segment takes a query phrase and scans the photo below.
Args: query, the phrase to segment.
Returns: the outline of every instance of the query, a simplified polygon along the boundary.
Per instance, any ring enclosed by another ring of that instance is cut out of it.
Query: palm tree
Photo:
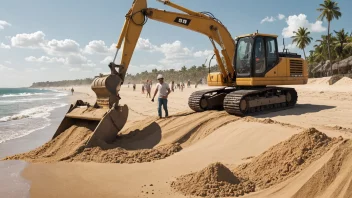
[[[338,3],[334,1],[330,0],[324,0],[324,4],[320,4],[320,7],[316,10],[322,13],[318,17],[319,20],[324,20],[325,18],[328,22],[328,37],[330,34],[330,22],[334,19],[339,19],[341,16],[340,8],[338,7]],[[328,38],[328,52],[330,63],[331,75],[332,73],[332,68],[330,50],[330,43]]]
[[[290,38],[294,39],[292,41],[292,43],[296,43],[297,47],[298,47],[303,50],[304,56],[306,60],[306,58],[305,49],[307,45],[308,45],[312,42],[311,41],[313,38],[309,36],[310,33],[307,28],[300,27],[297,32],[295,31],[292,33],[296,34]]]
[[[336,42],[335,42],[338,46],[336,47],[336,51],[340,59],[344,58],[344,46],[347,42],[348,43],[349,38],[348,33],[349,32],[345,32],[343,28],[342,30],[338,31],[334,31],[336,35]]]

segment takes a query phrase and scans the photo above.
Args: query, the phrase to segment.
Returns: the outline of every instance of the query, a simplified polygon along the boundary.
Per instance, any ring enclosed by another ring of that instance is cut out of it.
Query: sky
[[[30,86],[33,82],[78,79],[93,77],[99,74],[109,72],[108,65],[115,53],[115,46],[125,19],[125,15],[131,6],[134,0],[106,0],[102,1],[90,0],[62,0],[58,1],[36,0],[30,1],[13,0],[0,2],[0,87],[19,87]],[[296,52],[303,55],[302,51],[293,44],[290,38],[295,30],[302,26],[309,29],[314,40],[319,39],[322,34],[327,34],[327,21],[317,21],[319,13],[316,9],[323,0],[209,0],[173,0],[173,2],[195,11],[208,11],[214,14],[228,29],[233,37],[257,31],[264,33],[275,34],[279,36],[279,48],[282,48],[282,38],[285,38],[286,47],[292,52]],[[149,19],[143,29],[127,72],[133,74],[154,69],[179,69],[183,66],[189,67],[204,64],[205,60],[213,54],[211,44],[206,36],[188,30],[154,21]],[[331,21],[331,30],[339,30],[343,28],[348,32],[352,31],[351,23],[352,13],[348,11],[352,6],[352,0],[338,0],[338,4],[341,9],[342,17],[338,20]],[[148,7],[172,11],[175,10],[155,0],[148,0]],[[307,53],[315,43],[313,42],[306,50]],[[118,55],[117,63],[121,59]]]

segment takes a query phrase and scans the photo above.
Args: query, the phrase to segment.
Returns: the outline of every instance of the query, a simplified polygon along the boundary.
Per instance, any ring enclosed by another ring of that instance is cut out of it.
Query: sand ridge
[[[351,174],[352,170],[352,140],[345,140],[335,151],[331,159],[308,180],[295,194],[292,198],[309,197],[320,197],[324,196],[326,197],[345,198],[352,197],[352,178]]]
[[[347,86],[345,85],[350,86],[352,85],[352,79],[348,77],[344,77],[342,78],[332,85],[337,86]]]
[[[240,176],[246,178],[256,183],[256,190],[266,188],[283,181],[290,177],[294,176],[311,163],[323,155],[335,144],[339,141],[339,139],[330,137],[314,128],[309,128],[293,136],[289,139],[278,144],[272,147],[257,157],[253,158],[251,162],[243,164],[235,168],[234,172]]]
[[[331,138],[314,128],[309,128],[293,136],[289,139],[271,147],[260,155],[252,159],[251,162],[242,164],[238,166],[232,171],[220,163],[212,164],[199,172],[181,176],[177,178],[175,182],[171,183],[171,187],[186,195],[209,196],[219,197],[228,196],[237,196],[267,188],[283,181],[298,174],[303,169],[322,156],[334,145],[342,141],[342,138]]]
[[[83,162],[114,163],[140,163],[153,161],[163,159],[179,151],[184,147],[189,146],[206,137],[220,127],[239,119],[224,112],[212,111],[213,112],[193,113],[181,113],[162,119],[158,119],[154,117],[135,122],[117,135],[117,139],[112,144],[108,144],[102,141],[98,141],[92,144],[91,148],[86,148],[86,143],[93,134],[92,130],[84,126],[72,126],[57,137],[44,145],[32,151],[25,153],[7,157],[5,160],[24,160],[32,162],[52,162],[61,161],[74,162],[78,161]]]

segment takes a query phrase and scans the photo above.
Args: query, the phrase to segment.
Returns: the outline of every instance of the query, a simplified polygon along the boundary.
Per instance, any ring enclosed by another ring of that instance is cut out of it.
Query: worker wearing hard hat
[[[158,114],[161,119],[162,116],[162,112],[161,107],[162,105],[165,112],[165,117],[168,117],[168,107],[167,109],[168,96],[171,92],[171,91],[168,84],[164,82],[164,79],[161,73],[157,76],[157,80],[159,81],[156,86],[155,92],[153,97],[152,102],[154,102],[154,99],[157,93],[159,94],[158,99]]]

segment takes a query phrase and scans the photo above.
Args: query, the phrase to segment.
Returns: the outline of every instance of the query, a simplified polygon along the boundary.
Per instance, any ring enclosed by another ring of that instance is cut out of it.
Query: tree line
[[[79,85],[87,85],[92,83],[93,79],[94,78],[85,78],[85,79],[67,80],[57,81],[49,82],[51,81],[41,82],[35,82],[30,86],[31,88],[44,87],[65,87],[74,85],[78,86]]]
[[[313,39],[310,35],[310,33],[307,28],[301,27],[293,33],[296,34],[292,38],[292,42],[296,44],[298,48],[303,50],[304,57],[308,62],[308,68],[310,76],[314,76],[314,71],[319,71],[327,75],[340,74],[342,73],[338,67],[333,70],[333,64],[340,61],[352,56],[352,32],[350,33],[343,28],[340,30],[335,30],[331,33],[331,23],[333,20],[337,20],[341,18],[342,14],[339,7],[337,2],[332,0],[324,0],[323,4],[319,4],[317,10],[320,14],[317,20],[326,20],[328,23],[328,28],[327,35],[322,35],[321,38],[316,39],[315,42],[314,49],[310,51],[308,58],[306,55],[305,48],[312,43]],[[314,69],[318,66],[322,66],[324,63],[328,63],[328,67],[318,70]],[[350,65],[349,68],[341,71],[347,72],[351,70]]]
[[[126,74],[124,84],[131,83],[131,84],[135,83],[137,84],[146,82],[146,80],[150,80],[153,82],[157,82],[156,77],[160,72],[164,77],[167,83],[173,81],[176,83],[182,82],[186,83],[189,79],[192,83],[196,83],[204,79],[204,81],[209,71],[214,72],[218,71],[218,66],[216,65],[209,67],[204,65],[198,66],[193,66],[188,69],[185,65],[179,70],[172,69],[164,70],[160,70],[154,69],[150,72],[146,71],[132,75],[133,74]],[[92,78],[84,78],[86,79],[68,80],[57,81],[49,82],[51,81],[41,82],[36,82],[31,85],[32,88],[43,87],[63,87],[72,86],[87,85],[91,84],[94,79]]]

